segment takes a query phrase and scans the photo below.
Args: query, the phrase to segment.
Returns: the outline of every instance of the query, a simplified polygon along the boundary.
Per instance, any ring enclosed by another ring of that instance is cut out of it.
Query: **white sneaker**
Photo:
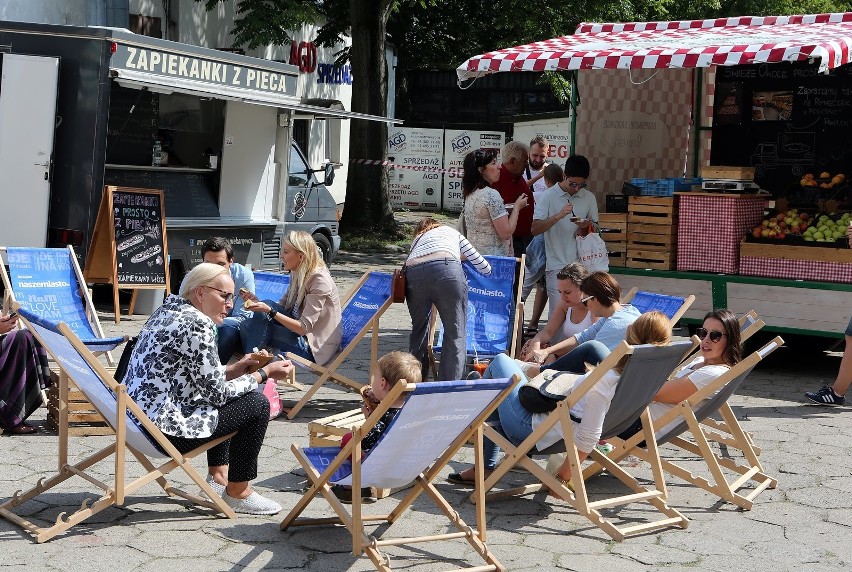
[[[237,499],[225,494],[222,495],[223,500],[237,513],[257,515],[275,515],[283,509],[276,501],[263,497],[254,490],[249,496],[243,499]]]
[[[207,474],[206,480],[207,484],[211,486],[218,496],[221,497],[224,495],[226,489],[225,485],[220,484],[213,479],[212,475]],[[209,498],[205,491],[201,490],[200,494],[206,498]]]

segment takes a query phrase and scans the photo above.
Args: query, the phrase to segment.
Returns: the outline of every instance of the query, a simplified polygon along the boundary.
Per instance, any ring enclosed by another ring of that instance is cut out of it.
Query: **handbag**
[[[400,269],[395,269],[392,276],[391,291],[391,299],[393,303],[401,303],[405,301],[406,291],[406,279],[407,259]],[[423,235],[423,233],[416,238],[412,244],[411,251],[413,251],[417,243]]]
[[[273,380],[268,380],[264,385],[262,392],[265,397],[270,401],[270,420],[274,419],[280,415],[283,409],[281,400],[277,390],[277,383]]]
[[[522,406],[529,411],[535,413],[546,413],[554,410],[559,402],[568,397],[572,391],[577,380],[582,376],[578,374],[553,370],[544,370],[537,376],[521,387],[518,394],[519,400]]]
[[[129,338],[124,347],[116,367],[114,374],[114,378],[118,383],[122,383],[128,369],[131,356],[134,349],[138,341],[138,336]]]
[[[584,266],[590,272],[601,271],[608,272],[609,268],[608,259],[608,254],[605,242],[598,233],[592,232],[585,236],[576,238],[578,257],[578,262]]]

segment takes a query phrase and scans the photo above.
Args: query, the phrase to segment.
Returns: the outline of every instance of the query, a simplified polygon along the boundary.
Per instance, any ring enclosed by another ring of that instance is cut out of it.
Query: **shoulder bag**
[[[394,270],[392,277],[391,292],[391,298],[393,303],[401,303],[405,301],[407,259],[401,268]],[[417,243],[423,235],[423,233],[416,238],[412,244],[411,251],[413,251]]]
[[[544,370],[537,376],[521,387],[518,394],[521,405],[526,409],[534,413],[546,413],[554,410],[559,402],[568,397],[573,390],[576,380],[583,376],[574,373],[551,370]]]

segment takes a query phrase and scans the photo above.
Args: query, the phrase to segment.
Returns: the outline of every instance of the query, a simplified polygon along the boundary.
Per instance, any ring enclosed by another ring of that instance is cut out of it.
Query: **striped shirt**
[[[491,274],[491,266],[479,253],[462,234],[448,226],[443,225],[432,229],[418,236],[413,244],[413,248],[407,259],[411,260],[438,252],[443,252],[458,260],[468,260],[480,274],[487,275]]]

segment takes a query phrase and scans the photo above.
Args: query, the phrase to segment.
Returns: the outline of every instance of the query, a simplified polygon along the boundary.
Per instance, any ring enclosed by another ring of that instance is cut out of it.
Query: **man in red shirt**
[[[519,196],[526,194],[529,202],[519,215],[517,225],[513,237],[514,256],[519,257],[526,252],[526,248],[533,238],[531,231],[532,218],[534,210],[534,199],[523,176],[528,163],[529,148],[524,143],[517,141],[510,141],[503,148],[501,152],[502,161],[499,179],[493,186],[500,194],[506,204],[513,204]]]

